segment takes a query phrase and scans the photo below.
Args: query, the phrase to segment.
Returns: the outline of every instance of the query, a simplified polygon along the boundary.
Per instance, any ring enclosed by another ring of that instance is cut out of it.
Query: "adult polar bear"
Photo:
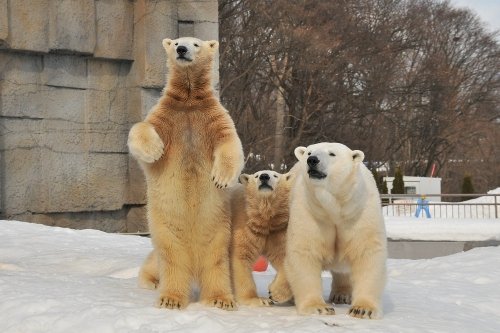
[[[230,206],[230,191],[226,188],[236,183],[244,164],[242,146],[231,117],[214,95],[211,80],[212,63],[218,46],[217,41],[203,41],[193,38],[180,38],[175,40],[165,39],[163,45],[166,51],[169,71],[167,85],[162,96],[143,122],[136,123],[130,130],[128,144],[131,153],[140,163],[145,173],[147,185],[147,212],[153,247],[153,251],[142,266],[139,276],[140,285],[154,289],[158,284],[160,295],[156,306],[173,309],[186,307],[191,293],[191,284],[193,280],[200,284],[200,300],[210,305],[229,310],[236,308],[231,289],[229,252],[231,233]]]
[[[385,228],[380,206],[380,198],[371,172],[363,165],[364,153],[357,150],[353,151],[341,143],[319,143],[305,147],[297,147],[294,152],[299,161],[295,167],[296,181],[292,189],[290,201],[290,217],[288,229],[285,268],[295,299],[297,310],[300,314],[335,314],[333,306],[326,304],[322,297],[321,270],[331,270],[333,277],[330,301],[337,303],[352,303],[349,315],[361,318],[376,318],[381,316],[381,298],[386,278],[386,264],[387,250]]]

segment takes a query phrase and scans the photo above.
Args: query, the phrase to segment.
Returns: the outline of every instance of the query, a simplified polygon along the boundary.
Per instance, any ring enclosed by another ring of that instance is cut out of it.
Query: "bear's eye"
[[[199,45],[195,43],[194,45],[195,47],[199,47]]]
[[[311,151],[310,153],[309,151],[308,156],[311,155]]]
[[[337,156],[333,153],[328,154],[333,157],[335,156]]]
[[[276,175],[273,176],[276,178],[278,178],[278,176]]]
[[[179,45],[177,44],[179,43],[175,43],[175,46]]]
[[[255,178],[258,178],[260,176],[256,175]]]

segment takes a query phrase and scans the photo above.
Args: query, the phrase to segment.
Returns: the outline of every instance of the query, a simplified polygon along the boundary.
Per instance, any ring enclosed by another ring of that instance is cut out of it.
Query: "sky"
[[[486,23],[487,27],[490,31],[495,30],[500,30],[500,0],[451,0],[451,4],[460,7],[467,7],[473,10],[480,18],[480,19]]]

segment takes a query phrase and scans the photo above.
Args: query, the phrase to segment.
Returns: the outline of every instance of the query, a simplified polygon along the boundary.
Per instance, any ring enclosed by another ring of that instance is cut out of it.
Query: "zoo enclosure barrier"
[[[418,208],[427,208],[431,218],[477,219],[498,219],[500,215],[500,194],[381,194],[382,208],[384,216],[389,217],[415,217]],[[427,199],[424,203],[416,201],[423,196]],[[422,211],[419,218],[426,218],[426,214]],[[459,200],[467,200],[465,201],[457,201]]]

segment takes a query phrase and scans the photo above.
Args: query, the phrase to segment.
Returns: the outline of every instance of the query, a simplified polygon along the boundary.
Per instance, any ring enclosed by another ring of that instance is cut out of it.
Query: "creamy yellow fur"
[[[218,45],[217,41],[203,41],[193,38],[181,38],[176,40],[164,39],[163,44],[166,51],[169,72],[167,85],[162,96],[143,122],[135,124],[130,130],[128,144],[131,154],[140,162],[145,174],[147,185],[147,215],[154,250],[141,267],[139,281],[141,286],[159,289],[158,307],[173,308],[183,308],[188,306],[192,282],[198,282],[200,289],[200,300],[207,304],[225,309],[235,309],[235,304],[231,290],[229,255],[229,245],[231,234],[229,187],[235,184],[243,166],[243,150],[231,118],[214,95],[210,80],[212,64]],[[181,44],[187,47],[187,60],[178,58],[177,49]]]
[[[275,302],[281,303],[290,300],[292,296],[290,288],[283,268],[285,255],[285,245],[289,214],[289,194],[292,174],[283,175],[269,170],[265,170],[250,175],[244,174],[239,177],[242,185],[235,187],[232,200],[233,222],[233,236],[231,248],[231,258],[234,292],[238,303],[253,306],[267,306]],[[266,256],[278,273],[269,287],[269,298],[262,298],[257,295],[255,283],[252,276],[252,265],[260,255]],[[270,176],[269,182],[273,189],[259,190],[259,177],[262,173]]]
[[[340,143],[321,143],[309,146],[296,148],[295,154],[299,161],[296,167],[296,179],[291,193],[289,226],[287,236],[287,250],[285,262],[286,273],[294,295],[297,311],[301,314],[334,314],[333,305],[325,303],[322,297],[321,270],[331,270],[333,277],[332,288],[329,301],[337,303],[352,303],[349,315],[360,318],[379,318],[382,314],[381,298],[386,280],[386,265],[387,249],[384,222],[380,205],[380,199],[375,182],[371,173],[362,162],[365,155],[360,151],[353,151]],[[316,165],[313,169],[310,165]]]

